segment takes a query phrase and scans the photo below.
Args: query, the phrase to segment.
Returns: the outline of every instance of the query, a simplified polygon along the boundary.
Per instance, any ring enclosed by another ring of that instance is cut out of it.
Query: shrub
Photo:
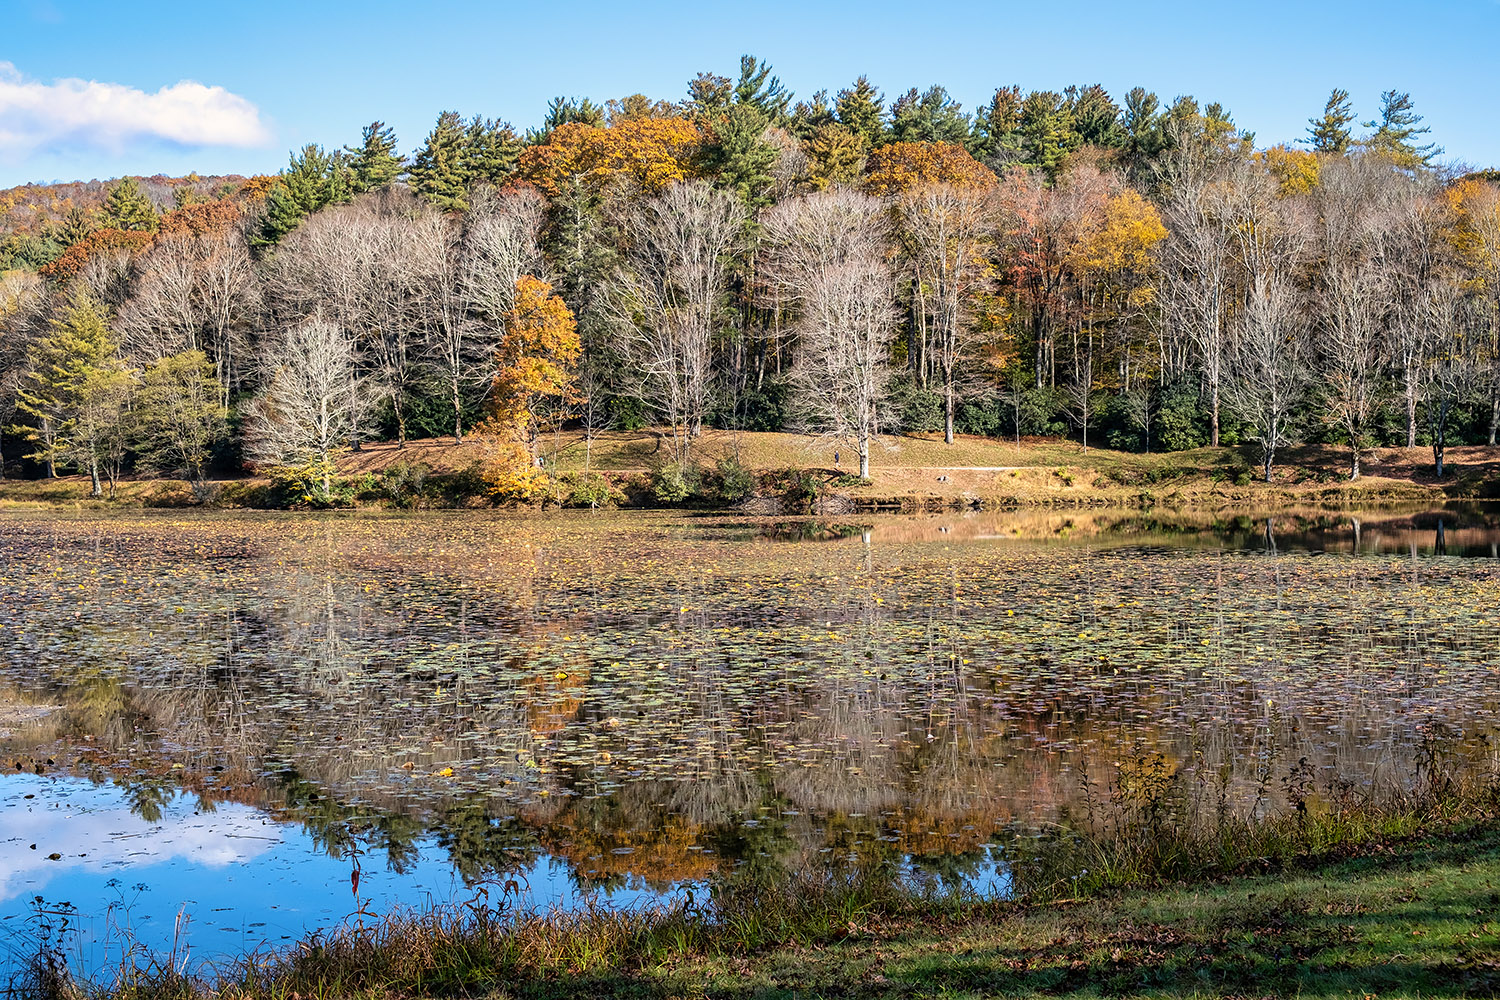
[[[268,471],[271,482],[269,501],[273,507],[288,509],[327,509],[353,507],[356,496],[373,488],[373,477],[367,474],[352,479],[338,476],[332,460],[312,459],[298,464],[274,466]]]
[[[660,503],[673,504],[680,503],[692,496],[693,490],[690,480],[693,470],[685,470],[683,466],[677,463],[668,463],[652,470],[650,476],[650,491],[653,498]]]
[[[586,475],[571,473],[558,477],[561,490],[560,503],[566,507],[595,509],[616,507],[626,499],[625,493],[605,476],[595,471]]]
[[[718,498],[729,503],[736,503],[748,497],[754,491],[755,483],[754,474],[735,457],[730,456],[720,459],[716,467],[716,476],[715,491]]]
[[[411,509],[417,506],[425,489],[431,470],[425,463],[410,463],[403,460],[395,463],[383,470],[380,477],[379,488],[386,498],[399,507]]]

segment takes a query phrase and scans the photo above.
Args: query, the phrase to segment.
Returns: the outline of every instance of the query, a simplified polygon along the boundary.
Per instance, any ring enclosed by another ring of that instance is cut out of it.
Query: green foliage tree
[[[1121,150],[1128,169],[1137,180],[1146,177],[1157,158],[1170,144],[1164,125],[1164,118],[1157,95],[1139,86],[1127,92],[1121,120],[1122,139]]]
[[[835,115],[826,90],[818,90],[808,100],[797,103],[792,110],[788,124],[789,131],[800,140],[807,141],[819,128],[836,123]]]
[[[1059,175],[1068,155],[1078,147],[1079,139],[1072,125],[1071,112],[1062,95],[1051,91],[1031,91],[1023,101],[1020,112],[1019,132],[1025,162],[1040,168],[1054,181]]]
[[[576,123],[587,125],[591,127],[603,127],[611,116],[607,108],[597,105],[590,99],[558,96],[550,100],[541,127],[528,131],[524,141],[530,145],[544,144],[549,141],[553,132],[562,125]],[[636,98],[651,104],[643,95],[634,95],[621,101],[623,118],[642,117],[646,115],[625,113],[624,106],[628,104],[637,109],[641,108]]]
[[[959,103],[953,100],[941,86],[934,86],[920,94],[914,87],[896,100],[891,107],[890,138],[896,142],[940,142],[962,145],[970,139],[970,123]]]
[[[397,154],[397,138],[392,128],[377,120],[362,128],[362,142],[358,147],[346,146],[344,150],[348,157],[351,191],[355,194],[364,193],[391,183],[399,177],[405,168],[405,160]]]
[[[1122,110],[1100,84],[1095,84],[1084,87],[1070,86],[1064,91],[1065,102],[1070,118],[1072,128],[1080,143],[1110,149],[1120,148],[1125,139],[1125,133],[1121,123]]]
[[[838,123],[849,129],[862,141],[866,150],[882,143],[884,139],[883,97],[865,76],[860,76],[851,87],[840,91],[835,102],[835,112]]]
[[[408,182],[414,190],[445,210],[459,210],[466,206],[469,180],[465,160],[467,142],[465,122],[456,111],[443,111],[421,147],[414,155],[408,173]]]
[[[55,477],[59,462],[71,462],[90,471],[94,496],[102,495],[101,472],[111,472],[111,493],[124,452],[124,413],[134,378],[118,355],[117,345],[108,327],[106,309],[85,290],[79,290],[29,351],[29,374],[18,395],[18,408],[36,421],[35,427],[21,429],[38,447],[27,457],[46,462],[49,477]]]
[[[1380,119],[1362,124],[1374,130],[1365,141],[1367,148],[1388,158],[1398,166],[1408,169],[1429,166],[1432,160],[1445,150],[1431,142],[1419,146],[1413,140],[1431,132],[1430,127],[1420,125],[1424,117],[1416,113],[1409,93],[1391,90],[1383,93]]]
[[[266,196],[265,211],[259,230],[252,242],[258,247],[264,249],[275,245],[312,213],[328,205],[347,201],[350,195],[351,179],[349,165],[342,152],[329,153],[317,144],[309,144],[300,151],[291,153],[288,167],[282,171]]]
[[[1021,144],[1018,131],[1022,98],[1019,86],[997,88],[988,104],[975,115],[970,135],[965,144],[972,156],[981,161],[1008,159],[1018,154]]]
[[[147,368],[142,377],[134,412],[134,439],[140,466],[160,472],[185,476],[196,489],[204,484],[213,449],[227,434],[228,409],[222,404],[223,389],[216,376],[214,365],[202,351],[193,350],[166,357]]]
[[[784,88],[779,79],[772,74],[770,65],[752,55],[746,54],[741,56],[740,75],[733,88],[733,104],[751,106],[761,114],[768,125],[784,125],[788,116],[787,110],[793,94]]]
[[[804,145],[804,151],[808,159],[808,180],[814,189],[822,190],[834,184],[852,184],[858,180],[865,160],[865,148],[860,138],[846,126],[831,122],[818,127]]]
[[[504,182],[514,170],[522,148],[522,142],[508,123],[476,116],[465,129],[462,161],[462,169],[467,187],[482,182],[498,185]]]
[[[766,117],[754,103],[733,104],[714,120],[714,141],[704,148],[704,173],[715,178],[721,187],[735,191],[748,206],[759,207],[769,203],[769,193],[773,178],[771,172],[778,158],[778,150],[764,140],[768,123]]]
[[[124,230],[155,231],[159,221],[159,216],[153,204],[141,189],[136,179],[132,177],[125,177],[114,185],[107,196],[101,213],[105,227]]]
[[[1330,94],[1321,117],[1309,118],[1308,139],[1303,141],[1316,152],[1341,156],[1348,151],[1352,143],[1351,125],[1356,121],[1348,92],[1336,87]]]

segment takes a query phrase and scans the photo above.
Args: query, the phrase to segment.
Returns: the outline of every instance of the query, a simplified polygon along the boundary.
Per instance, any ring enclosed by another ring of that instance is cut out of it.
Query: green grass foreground
[[[30,977],[10,983],[14,997],[149,1000],[471,997],[718,997],[745,1000],[826,997],[1182,997],[1479,998],[1500,995],[1500,823],[1491,818],[1454,821],[1407,840],[1369,840],[1338,858],[1269,874],[1233,876],[1203,883],[1039,903],[967,902],[941,896],[898,895],[857,882],[803,880],[763,897],[741,887],[705,907],[630,914],[603,910],[499,920],[492,910],[470,908],[414,914],[304,943],[292,952],[260,962],[253,959],[214,982],[176,977],[162,967],[132,970],[108,985],[81,984],[40,958]],[[698,919],[712,908],[718,920]]]

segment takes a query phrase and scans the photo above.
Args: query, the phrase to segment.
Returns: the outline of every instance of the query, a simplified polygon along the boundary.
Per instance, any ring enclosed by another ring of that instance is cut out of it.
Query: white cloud
[[[220,146],[257,147],[270,143],[271,136],[254,103],[222,88],[185,80],[150,93],[126,85],[70,78],[58,79],[49,84],[24,77],[12,63],[0,61],[0,158],[19,163],[32,155],[82,147],[102,148],[117,153],[136,140],[165,141],[188,147]]]

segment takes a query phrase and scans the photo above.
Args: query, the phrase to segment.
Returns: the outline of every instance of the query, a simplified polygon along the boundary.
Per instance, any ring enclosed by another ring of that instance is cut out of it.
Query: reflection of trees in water
[[[1178,769],[1194,810],[1281,808],[1285,775],[1305,756],[1325,789],[1341,782],[1408,784],[1426,720],[1478,720],[1497,697],[1472,686],[1496,634],[1473,614],[1496,594],[1492,570],[1419,560],[1311,561],[1304,557],[1008,552],[952,534],[953,552],[902,546],[881,533],[811,546],[761,544],[711,550],[697,566],[670,547],[692,543],[686,532],[662,542],[643,568],[601,556],[604,531],[525,547],[483,526],[435,519],[409,537],[375,519],[331,522],[274,521],[261,543],[230,543],[241,524],[203,531],[188,548],[154,527],[81,603],[45,569],[6,583],[18,609],[0,664],[67,707],[36,726],[37,739],[91,740],[104,760],[131,759],[144,776],[181,761],[183,787],[209,801],[228,795],[304,818],[325,849],[383,851],[399,867],[422,836],[437,836],[466,878],[511,863],[513,850],[554,852],[601,881],[708,871],[728,857],[774,868],[807,863],[825,850],[870,865],[903,854],[971,856],[999,823],[1044,821],[1083,808],[1083,775],[1105,796],[1118,765],[1158,750]],[[267,766],[293,765],[306,795],[257,776]],[[196,551],[220,544],[239,553],[232,561]]]

